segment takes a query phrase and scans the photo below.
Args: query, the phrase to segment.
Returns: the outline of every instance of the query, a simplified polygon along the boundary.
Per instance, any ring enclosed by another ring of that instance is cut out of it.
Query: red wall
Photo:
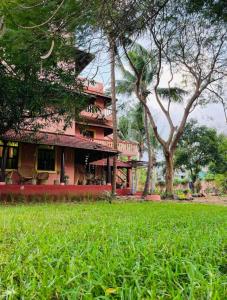
[[[109,185],[93,185],[85,186],[79,185],[81,186],[69,185],[0,185],[0,200],[2,195],[11,194],[33,195],[40,195],[44,194],[57,195],[65,195],[69,194],[72,195],[88,195],[86,194],[96,195],[104,193],[106,191],[111,191],[111,186]]]
[[[29,174],[34,174],[38,171],[36,171],[37,150],[37,145],[31,144],[27,144],[21,143],[19,146],[19,154],[18,169],[22,174],[25,172],[29,172]],[[74,184],[75,174],[74,175],[75,154],[76,150],[71,148],[65,148],[65,175],[69,175],[69,184]],[[54,180],[60,180],[60,166],[61,148],[56,146],[56,160],[55,171],[51,171],[47,173],[49,173],[49,177],[47,181],[45,181],[45,184],[54,184]],[[13,178],[13,183],[19,183],[19,177],[17,171],[18,170],[14,170],[12,178]]]
[[[98,139],[104,139],[104,129],[102,127],[90,126],[88,126],[84,127],[88,130],[90,130],[94,131],[94,137]],[[76,135],[80,135],[82,136],[80,132],[79,127],[77,124],[75,127],[75,131]],[[84,126],[83,124],[82,126]]]

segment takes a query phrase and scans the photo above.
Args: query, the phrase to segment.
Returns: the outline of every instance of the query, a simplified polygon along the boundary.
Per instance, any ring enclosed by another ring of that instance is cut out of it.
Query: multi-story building
[[[130,187],[130,172],[131,168],[130,159],[138,157],[138,148],[136,143],[118,140],[118,150],[113,148],[112,134],[113,130],[111,103],[111,98],[105,95],[102,83],[95,84],[86,86],[84,92],[89,98],[89,103],[86,109],[81,111],[79,120],[74,120],[69,128],[63,130],[64,124],[60,123],[56,125],[49,126],[35,134],[35,139],[30,139],[31,133],[28,131],[17,134],[14,132],[9,132],[0,140],[0,164],[2,160],[3,148],[7,147],[6,173],[10,179],[10,183],[17,184],[21,184],[33,183],[50,185],[55,184],[66,183],[69,185],[84,185],[88,186],[97,185],[107,185],[111,183],[112,164],[113,156],[118,155],[117,168],[118,166],[117,183],[118,187]],[[124,156],[124,161],[121,161],[120,156]]]

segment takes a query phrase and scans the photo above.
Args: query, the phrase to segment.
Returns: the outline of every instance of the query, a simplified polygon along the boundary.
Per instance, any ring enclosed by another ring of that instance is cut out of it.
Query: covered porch
[[[119,154],[116,150],[110,148],[99,144],[82,137],[59,134],[47,133],[40,133],[36,134],[35,138],[27,133],[23,136],[11,133],[5,136],[0,145],[0,161],[1,169],[5,163],[6,183],[11,183],[11,189],[15,185],[41,184],[42,185],[78,185],[82,186],[93,185],[111,185],[111,173],[110,158]],[[94,161],[105,160],[106,165],[94,165]]]
[[[109,158],[119,154],[116,150],[98,144],[83,137],[49,133],[39,133],[32,137],[27,133],[23,135],[19,135],[11,133],[3,137],[0,143],[0,162],[1,170],[5,168],[6,182],[13,184],[35,184],[35,180],[40,184],[44,184],[49,185],[54,184],[83,185],[94,184],[92,185],[110,184],[111,177],[108,173],[108,166],[104,168],[99,166],[94,167],[91,163],[100,159],[105,159],[108,165]],[[96,181],[90,179],[96,179]]]

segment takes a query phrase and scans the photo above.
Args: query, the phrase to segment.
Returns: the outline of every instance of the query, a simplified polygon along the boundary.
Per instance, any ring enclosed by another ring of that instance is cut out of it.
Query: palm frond
[[[135,88],[135,83],[133,81],[123,80],[116,80],[116,93],[119,94],[123,94],[130,95],[134,92]]]
[[[126,69],[121,60],[119,56],[117,56],[117,58],[116,65],[119,70],[120,70],[122,75],[123,75],[124,79],[127,79],[129,81],[134,81],[135,83],[136,79],[135,75],[128,70]]]
[[[158,91],[159,96],[165,99],[171,100],[175,102],[179,102],[179,103],[183,101],[183,95],[184,97],[187,93],[188,92],[184,90],[176,87],[172,87],[174,88],[158,88],[157,93]]]

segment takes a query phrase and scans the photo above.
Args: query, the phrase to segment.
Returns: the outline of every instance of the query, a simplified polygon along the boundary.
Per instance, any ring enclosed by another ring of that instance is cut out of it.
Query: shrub
[[[205,179],[205,181],[209,182],[214,180],[215,179],[215,175],[211,173],[207,173],[209,174],[206,174]]]
[[[225,193],[227,192],[227,172],[224,174],[219,174],[215,175],[215,183],[220,191],[220,192]]]

